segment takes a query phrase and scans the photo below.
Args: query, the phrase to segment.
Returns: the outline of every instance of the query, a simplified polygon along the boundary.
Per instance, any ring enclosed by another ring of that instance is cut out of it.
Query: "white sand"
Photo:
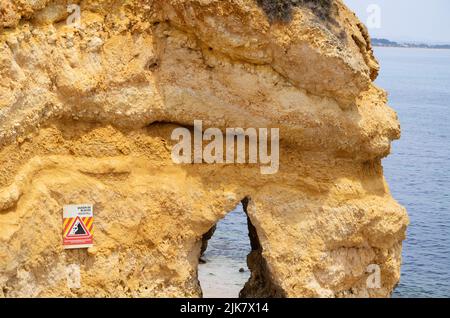
[[[204,298],[237,298],[241,289],[242,289],[248,279],[249,279],[250,273],[245,262],[239,262],[220,256],[215,256],[210,259],[209,260],[207,254],[205,258],[208,263],[199,265],[199,278],[203,293]],[[240,273],[239,268],[244,268],[246,272]]]

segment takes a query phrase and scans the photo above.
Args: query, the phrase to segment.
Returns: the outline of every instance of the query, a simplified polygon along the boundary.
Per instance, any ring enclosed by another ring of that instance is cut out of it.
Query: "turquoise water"
[[[407,208],[411,223],[408,229],[407,237],[403,247],[403,260],[401,281],[394,294],[395,297],[450,297],[450,116],[450,50],[405,49],[397,48],[376,48],[375,53],[380,62],[382,70],[376,84],[389,91],[389,103],[398,113],[402,127],[402,138],[393,144],[393,154],[383,161],[384,171],[394,197]]]
[[[394,297],[450,297],[450,106],[450,50],[403,49],[397,48],[376,48],[376,55],[380,62],[382,70],[376,84],[389,91],[389,103],[398,112],[402,127],[402,138],[394,143],[392,155],[383,161],[385,174],[393,195],[399,202],[407,208],[411,222],[403,248],[403,260],[401,281],[394,293]],[[239,268],[243,267],[248,271],[246,265],[246,256],[250,249],[245,215],[240,205],[236,210],[227,215],[218,225],[217,231],[210,241],[205,257],[209,262],[199,267],[199,276],[205,296],[236,297],[248,278],[248,272],[240,273]]]

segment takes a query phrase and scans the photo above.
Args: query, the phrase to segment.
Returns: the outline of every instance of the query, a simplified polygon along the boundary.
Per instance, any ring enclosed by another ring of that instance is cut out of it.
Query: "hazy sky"
[[[372,37],[383,38],[400,41],[412,41],[443,42],[450,43],[450,0],[343,0],[358,16],[366,25],[370,14],[367,10],[371,4],[379,5],[381,28],[368,28]]]

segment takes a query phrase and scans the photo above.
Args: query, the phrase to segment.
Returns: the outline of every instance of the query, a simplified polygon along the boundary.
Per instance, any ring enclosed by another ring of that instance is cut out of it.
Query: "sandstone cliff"
[[[0,11],[0,296],[135,297],[202,296],[196,273],[203,235],[243,199],[248,217],[253,250],[248,259],[252,275],[241,296],[323,297],[388,296],[400,279],[401,245],[408,221],[406,212],[391,196],[383,175],[381,159],[389,154],[391,141],[400,137],[397,115],[386,104],[386,93],[372,83],[379,71],[366,29],[340,1],[284,1],[281,7],[270,5],[270,0],[181,0],[73,1],[81,6],[81,27],[67,25],[67,0],[1,0]],[[256,165],[173,164],[171,131],[178,126],[192,126],[194,119],[202,119],[205,127],[280,127],[280,172],[263,176]],[[63,204],[94,203],[95,225],[95,247],[88,250],[63,250],[61,232]],[[377,263],[381,270],[381,287],[367,287],[368,265]],[[76,288],[67,283],[71,270],[80,271],[80,285]]]

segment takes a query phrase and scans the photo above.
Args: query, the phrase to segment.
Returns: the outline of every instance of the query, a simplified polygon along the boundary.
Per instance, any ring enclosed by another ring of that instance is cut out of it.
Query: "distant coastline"
[[[450,44],[445,44],[439,45],[420,43],[401,43],[381,38],[373,38],[372,41],[372,45],[376,47],[390,47],[411,48],[416,48],[435,49],[450,49]]]

